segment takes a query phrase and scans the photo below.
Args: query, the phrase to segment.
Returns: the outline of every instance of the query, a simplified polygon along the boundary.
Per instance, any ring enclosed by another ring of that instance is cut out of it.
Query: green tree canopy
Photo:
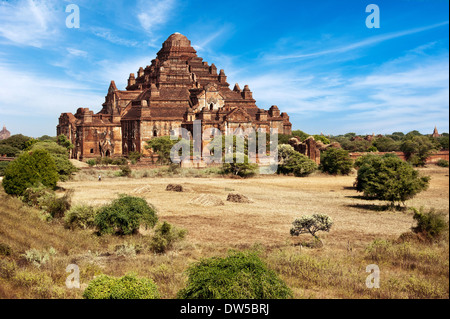
[[[2,183],[6,193],[14,195],[22,195],[27,188],[40,185],[41,184],[49,188],[54,189],[59,178],[53,157],[44,149],[21,153],[21,155],[7,166],[4,173],[4,177]]]
[[[341,149],[335,148],[331,148],[321,153],[321,160],[320,169],[324,172],[334,175],[338,174],[339,175],[348,175],[351,171],[353,167],[353,161],[350,157],[348,151]]]
[[[390,201],[392,206],[396,203],[403,203],[428,187],[429,177],[425,176],[420,176],[418,172],[408,163],[395,156],[376,156],[366,157],[366,160],[362,162],[357,174],[356,187],[358,192],[363,192],[366,197],[379,200]]]

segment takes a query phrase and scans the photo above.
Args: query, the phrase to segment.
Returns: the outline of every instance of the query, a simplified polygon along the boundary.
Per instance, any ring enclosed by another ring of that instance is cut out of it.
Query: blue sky
[[[88,107],[97,112],[101,109],[110,81],[114,80],[119,89],[125,89],[128,75],[149,64],[167,37],[174,32],[180,32],[190,39],[199,56],[225,71],[231,86],[248,84],[259,107],[267,109],[273,104],[288,113],[294,128],[313,134],[337,135],[352,132],[359,134],[389,134],[393,132],[417,130],[428,135],[436,125],[440,132],[449,132],[449,0],[363,0],[231,1],[183,1],[179,0],[95,1],[20,0],[16,1],[0,1],[0,126],[6,125],[12,134],[22,133],[29,136],[56,135],[56,126],[61,112],[75,112],[78,107]],[[373,3],[380,8],[380,28],[366,28],[366,6]],[[68,4],[76,4],[80,9],[80,28],[66,28],[66,8]]]

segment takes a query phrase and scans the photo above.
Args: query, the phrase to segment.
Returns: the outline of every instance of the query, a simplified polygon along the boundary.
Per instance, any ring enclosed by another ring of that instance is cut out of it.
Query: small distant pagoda
[[[3,140],[9,138],[11,135],[11,133],[7,130],[5,125],[4,125],[2,130],[0,132],[0,140]]]
[[[434,129],[434,130],[431,136],[436,138],[441,136],[438,132],[436,125]]]

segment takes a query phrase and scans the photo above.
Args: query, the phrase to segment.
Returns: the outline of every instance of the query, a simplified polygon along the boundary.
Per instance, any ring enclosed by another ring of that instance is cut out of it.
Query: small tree
[[[147,142],[149,144],[145,147],[148,149],[154,149],[152,150],[159,155],[158,161],[162,164],[167,164],[171,162],[170,155],[170,154],[172,147],[180,140],[171,140],[170,136],[162,136],[160,137],[156,137]]]
[[[439,147],[428,137],[426,136],[408,135],[412,132],[409,132],[405,140],[400,144],[400,150],[405,153],[405,155],[408,161],[415,166],[424,166],[429,155]]]
[[[349,157],[349,152],[343,149],[334,148],[330,148],[321,154],[321,160],[320,169],[324,172],[334,175],[347,175],[351,172],[353,165],[353,160]]]
[[[392,207],[396,203],[403,203],[428,187],[429,177],[425,176],[420,177],[418,172],[408,163],[395,156],[385,154],[385,156],[376,156],[368,157],[362,164],[358,171],[356,182],[356,188],[358,192],[363,192],[366,197],[374,199],[390,201]]]
[[[317,169],[317,164],[306,156],[294,150],[294,148],[290,145],[282,144],[278,146],[278,158],[279,162],[278,166],[277,173],[282,174],[288,174],[293,173],[296,177],[301,177],[309,175]]]
[[[316,242],[321,243],[320,239],[316,233],[322,231],[329,232],[333,224],[332,219],[328,215],[324,214],[315,214],[311,215],[305,215],[300,218],[295,220],[292,224],[293,226],[290,231],[291,236],[298,236],[301,234],[309,233],[313,236]]]
[[[121,195],[118,199],[114,200],[111,204],[101,207],[95,217],[95,224],[100,234],[115,234],[126,235],[136,233],[141,225],[152,228],[156,225],[158,219],[156,210],[153,206],[148,204],[143,198]]]
[[[237,154],[235,153],[231,154],[231,153],[224,156],[223,159],[224,163],[223,164],[223,173],[228,174],[237,175],[243,177],[249,177],[254,175],[258,165],[250,162],[248,156],[244,154]],[[243,157],[243,161],[239,160]]]

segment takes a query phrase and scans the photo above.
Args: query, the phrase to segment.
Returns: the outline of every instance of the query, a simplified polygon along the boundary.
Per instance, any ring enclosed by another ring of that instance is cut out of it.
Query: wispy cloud
[[[25,0],[18,0],[20,1],[10,2],[2,1],[0,4],[0,35],[14,44],[37,47],[42,47],[47,41],[55,39],[58,33],[57,22],[58,12],[55,1]]]
[[[63,80],[46,75],[38,74],[25,71],[19,71],[13,66],[4,63],[0,63],[0,104],[0,115],[25,115],[46,116],[52,118],[57,118],[61,112],[74,111],[79,107],[89,107],[97,105],[101,105],[104,95],[98,95],[92,92],[90,88],[80,84],[75,81]]]
[[[449,21],[439,23],[428,26],[417,28],[396,32],[389,33],[377,36],[371,37],[367,39],[359,41],[349,44],[329,49],[322,50],[310,53],[297,52],[293,54],[285,55],[267,55],[264,57],[268,60],[278,60],[299,59],[320,57],[325,55],[334,54],[339,54],[346,53],[350,51],[365,47],[372,46],[382,42],[425,31],[448,25]]]
[[[118,36],[111,30],[104,28],[97,27],[93,27],[89,29],[92,34],[109,42],[115,44],[128,47],[137,47],[141,45],[141,43],[135,40],[131,40]]]
[[[144,30],[150,33],[153,33],[155,29],[168,21],[170,14],[175,7],[175,0],[139,0],[137,6],[137,17],[140,24]]]

